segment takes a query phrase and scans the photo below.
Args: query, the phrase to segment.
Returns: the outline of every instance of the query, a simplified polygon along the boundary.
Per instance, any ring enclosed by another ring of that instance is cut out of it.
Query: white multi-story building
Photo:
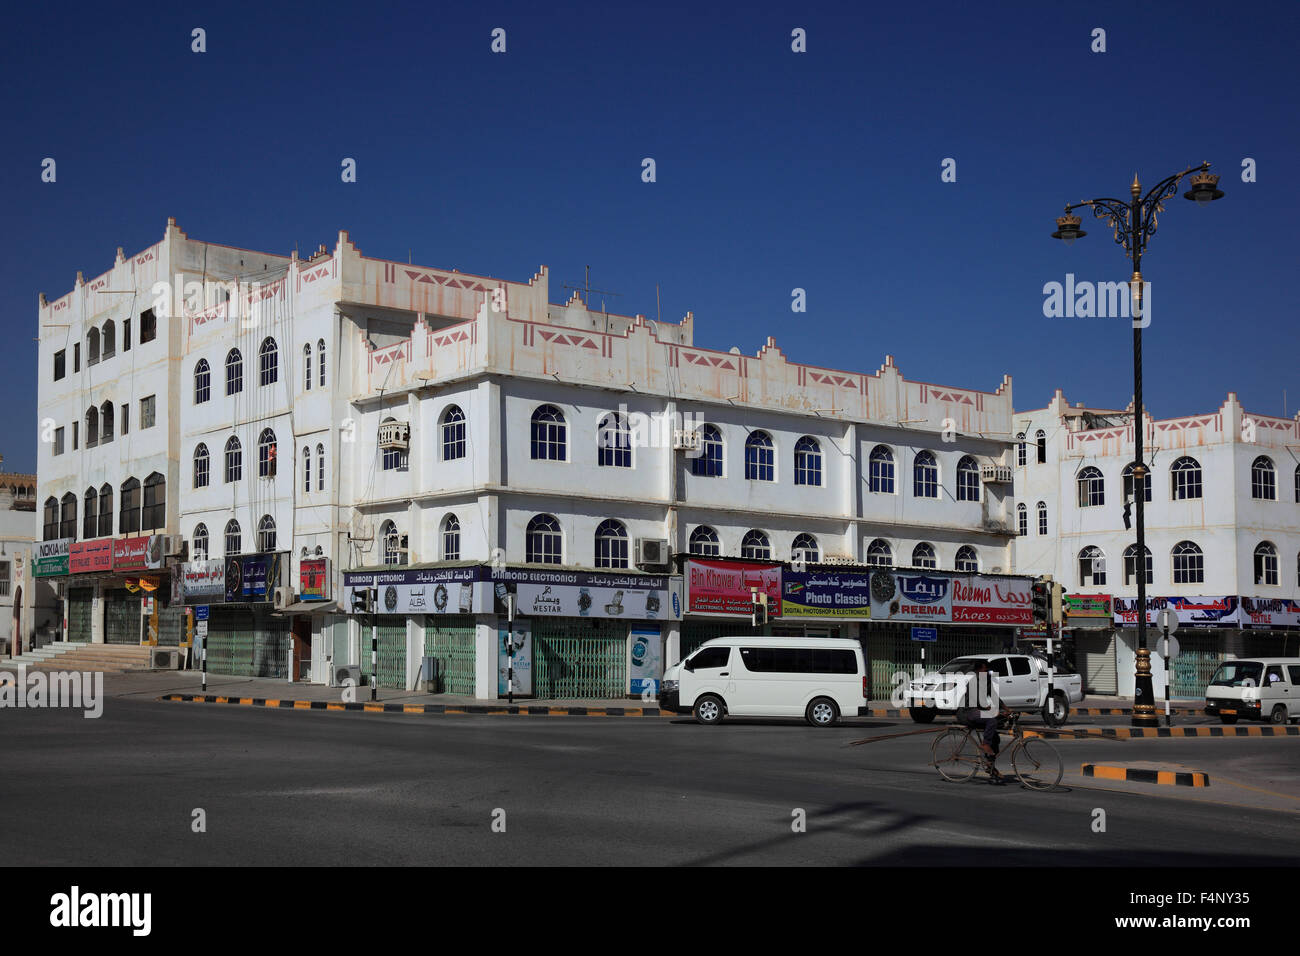
[[[1133,411],[1070,405],[1059,389],[1046,408],[1017,413],[1015,570],[1026,575],[1050,573],[1072,593],[1102,596],[1070,616],[1081,670],[1093,691],[1133,695],[1136,645],[1136,575],[1145,563],[1149,621],[1160,608],[1172,607],[1178,615],[1181,652],[1174,665],[1173,694],[1199,695],[1220,660],[1242,654],[1295,653],[1300,639],[1300,556],[1300,421],[1247,413],[1232,392],[1217,411],[1173,419],[1144,418],[1144,456],[1149,472],[1144,495],[1145,555],[1139,562],[1133,510]],[[1154,660],[1158,696],[1163,694],[1163,662]],[[1157,630],[1148,628],[1148,646],[1155,650]],[[1126,500],[1131,528],[1125,528]]]
[[[439,658],[442,688],[495,698],[504,591],[554,604],[552,616],[532,610],[536,694],[623,693],[637,649],[649,642],[662,660],[741,620],[696,617],[684,601],[672,554],[778,563],[874,564],[997,575],[1010,573],[1011,378],[988,393],[905,380],[890,356],[875,373],[837,371],[790,362],[771,338],[753,356],[696,347],[693,316],[672,323],[591,311],[579,296],[552,304],[546,267],[524,282],[490,278],[365,257],[342,232],[332,254],[276,256],[191,240],[170,220],[163,240],[68,294],[41,306],[40,412],[48,434],[38,456],[45,539],[69,539],[69,629],[99,640],[177,639],[189,606],[207,601],[210,667],[231,672],[328,680],[340,664],[369,664],[368,620],[350,615],[352,591],[380,574],[379,683],[414,687],[421,657]],[[868,637],[864,615],[772,624],[787,629]],[[120,540],[150,533],[167,536],[147,562]],[[898,633],[881,631],[881,665],[898,647]],[[644,613],[628,622],[633,599]]]

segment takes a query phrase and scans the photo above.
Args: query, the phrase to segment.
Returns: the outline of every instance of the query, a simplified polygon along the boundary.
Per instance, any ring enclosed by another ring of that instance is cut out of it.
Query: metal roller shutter
[[[88,643],[92,640],[94,588],[71,588],[69,592],[67,641]]]
[[[141,599],[139,595],[124,589],[109,591],[106,597],[105,620],[105,643],[114,644],[140,645],[141,641]]]
[[[473,696],[475,692],[475,656],[476,627],[474,616],[465,616],[426,617],[423,655],[435,657],[439,663],[439,681],[435,692]]]
[[[207,668],[211,673],[235,676],[254,676],[252,672],[254,629],[253,613],[250,608],[211,606],[207,644]]]
[[[1223,635],[1219,631],[1197,632],[1184,627],[1176,635],[1179,647],[1179,656],[1172,661],[1173,680],[1171,693],[1175,697],[1203,698],[1206,689],[1214,673],[1225,658],[1225,644]]]
[[[888,701],[894,693],[896,672],[904,672],[910,680],[921,663],[922,642],[911,641],[911,625],[891,623],[866,626],[866,642],[871,678],[871,699]],[[994,653],[1003,650],[1009,631],[990,632],[974,628],[940,628],[937,642],[925,642],[924,671],[936,669],[954,658],[969,654]]]
[[[593,627],[589,621],[536,618],[532,620],[533,653],[532,658],[534,696],[540,699],[597,698],[620,698],[626,695],[627,682],[626,663],[627,629],[621,622],[613,626]]]
[[[1083,677],[1084,692],[1114,696],[1118,691],[1114,631],[1108,629],[1092,632],[1075,629],[1076,657],[1080,672]]]
[[[377,686],[383,688],[406,689],[406,616],[381,615],[376,618],[377,631],[378,675]],[[360,665],[362,673],[368,681],[371,671],[371,635],[370,620],[363,619],[360,636]]]

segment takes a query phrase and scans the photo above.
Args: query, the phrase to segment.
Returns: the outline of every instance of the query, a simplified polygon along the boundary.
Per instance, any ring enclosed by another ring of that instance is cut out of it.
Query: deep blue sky
[[[663,5],[439,4],[390,9],[327,0],[277,11],[264,5],[93,6],[77,12],[25,4],[10,12],[0,39],[4,139],[0,169],[6,228],[0,236],[0,309],[12,335],[0,363],[8,410],[0,425],[6,471],[34,468],[36,440],[36,301],[108,269],[118,244],[129,254],[159,240],[169,214],[194,238],[284,253],[333,243],[340,227],[368,254],[521,280],[548,263],[554,301],[591,266],[593,286],[622,293],[610,311],[654,315],[657,282],[666,320],[695,312],[697,344],[755,352],[770,333],[792,360],[872,372],[891,352],[907,377],[991,390],[1010,372],[1018,409],[1041,407],[1060,386],[1070,400],[1121,408],[1132,394],[1131,333],[1123,320],[1044,319],[1042,285],[1054,279],[1126,280],[1129,264],[1103,224],[1085,216],[1089,236],[1070,249],[1049,237],[1065,201],[1125,193],[1136,170],[1146,185],[1207,158],[1222,176],[1226,199],[1205,209],[1174,199],[1143,266],[1154,287],[1153,324],[1146,335],[1146,405],[1159,417],[1212,410],[1234,389],[1251,411],[1273,415],[1299,408],[1295,281],[1300,176],[1294,4],[975,3]],[[357,158],[359,182],[340,183],[341,158]],[[489,32],[505,27],[509,52],[492,55]],[[206,28],[208,53],[190,53],[192,27]],[[791,313],[791,288],[807,289],[808,313]],[[1240,182],[1242,157],[1258,161],[1258,183]],[[792,28],[807,29],[808,53],[790,52]],[[1107,30],[1107,53],[1089,52],[1093,27]],[[55,157],[59,182],[41,183],[40,162]],[[656,159],[658,182],[641,183],[641,159]],[[957,183],[940,182],[943,158],[957,159]]]

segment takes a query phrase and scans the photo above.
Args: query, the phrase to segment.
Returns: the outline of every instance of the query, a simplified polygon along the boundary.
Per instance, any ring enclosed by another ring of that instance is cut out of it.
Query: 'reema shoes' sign
[[[55,708],[69,708],[82,709],[84,718],[91,719],[100,718],[103,710],[103,672],[47,672],[38,670],[28,674],[26,664],[19,664],[17,674],[0,671],[0,709]]]
[[[74,884],[68,893],[56,893],[51,898],[50,925],[57,928],[97,928],[101,927],[130,928],[134,937],[148,936],[151,931],[151,914],[152,902],[150,893],[84,893]]]

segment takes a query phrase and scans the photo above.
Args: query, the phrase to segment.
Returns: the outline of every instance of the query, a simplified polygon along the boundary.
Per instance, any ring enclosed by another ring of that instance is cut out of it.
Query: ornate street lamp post
[[[1111,198],[1100,198],[1067,205],[1063,216],[1056,220],[1058,229],[1051,235],[1069,245],[1086,234],[1080,227],[1081,219],[1072,213],[1075,208],[1089,206],[1096,218],[1108,221],[1113,229],[1113,238],[1130,256],[1132,267],[1131,277],[1134,379],[1134,435],[1135,455],[1132,470],[1136,516],[1137,638],[1135,701],[1131,724],[1136,727],[1155,727],[1159,725],[1155,710],[1149,650],[1146,641],[1146,560],[1144,506],[1147,472],[1143,459],[1142,329],[1148,322],[1143,299],[1143,281],[1140,269],[1142,256],[1158,225],[1158,215],[1164,211],[1164,201],[1176,195],[1180,181],[1191,174],[1191,187],[1183,196],[1202,206],[1225,195],[1217,188],[1219,177],[1208,172],[1211,163],[1205,162],[1163,180],[1143,197],[1136,173],[1130,188],[1131,198],[1129,202]]]

